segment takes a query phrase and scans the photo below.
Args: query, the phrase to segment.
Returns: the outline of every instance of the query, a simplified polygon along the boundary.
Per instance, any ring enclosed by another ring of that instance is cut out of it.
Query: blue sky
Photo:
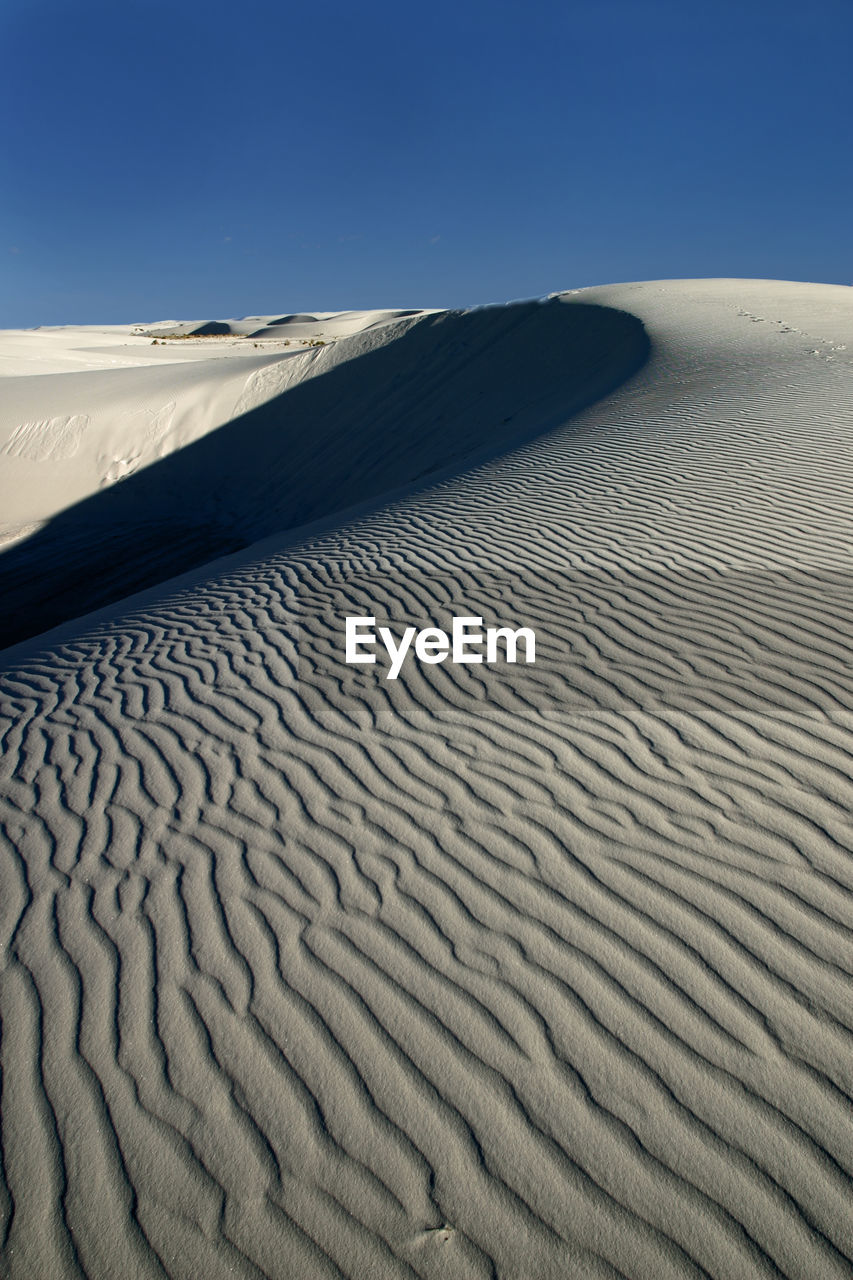
[[[303,1],[1,0],[0,27],[2,131],[0,205],[0,326],[116,322],[375,307],[466,306],[615,281],[692,276],[751,276],[853,283],[850,238],[853,3],[849,0],[804,4],[758,0],[599,0],[595,3],[500,0]]]

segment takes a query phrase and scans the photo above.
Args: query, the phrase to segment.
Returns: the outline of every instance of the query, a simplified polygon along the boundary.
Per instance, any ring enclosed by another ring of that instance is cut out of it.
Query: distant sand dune
[[[7,1277],[848,1278],[853,1266],[853,310],[848,290],[776,282],[686,281],[590,289],[541,311],[547,318],[599,306],[640,316],[652,343],[649,362],[607,397],[517,448],[310,532],[267,539],[206,577],[201,573],[6,655],[0,708],[1,1273]],[[532,626],[538,635],[534,667],[405,665],[389,682],[382,665],[349,668],[341,661],[344,614],[377,615],[398,631],[406,623],[444,625],[456,613]],[[390,432],[403,401],[369,422],[348,456],[386,476],[405,458],[402,438],[377,454],[371,422]],[[465,401],[475,423],[479,382],[464,392],[464,349],[446,366],[454,403]],[[296,453],[310,515],[322,499],[319,475]]]

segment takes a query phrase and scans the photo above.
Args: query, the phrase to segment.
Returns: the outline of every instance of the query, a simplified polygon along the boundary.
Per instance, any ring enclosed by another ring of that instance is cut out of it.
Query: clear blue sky
[[[227,0],[3,0],[0,9],[0,94],[4,125],[0,147],[0,327],[212,317],[387,306],[466,306],[615,281],[690,276],[751,276],[852,283],[853,0],[715,0],[705,5],[686,0],[358,0]]]

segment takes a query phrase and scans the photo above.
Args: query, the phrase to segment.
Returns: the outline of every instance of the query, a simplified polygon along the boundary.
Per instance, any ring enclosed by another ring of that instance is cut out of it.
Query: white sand
[[[234,355],[199,358],[120,333],[58,337],[49,375],[35,375],[23,340],[0,477],[10,528],[56,516],[43,534],[6,552],[56,578],[68,541],[127,508],[130,531],[175,521],[174,493],[203,521],[223,512],[250,549],[1,654],[2,676],[0,1275],[16,1280],[62,1277],[403,1277],[849,1278],[853,1265],[853,874],[853,595],[853,290],[763,281],[667,281],[578,291],[539,308],[345,321],[333,344],[292,358],[251,348],[235,328]],[[468,613],[537,629],[536,666],[403,666],[399,680],[343,663],[343,616],[379,614],[398,630]],[[115,453],[139,470],[119,485],[97,468]],[[174,399],[169,428],[151,425]],[[80,355],[104,363],[67,372]]]
[[[144,324],[123,326],[51,328],[3,332],[0,338],[0,540],[9,542],[58,512],[182,448],[313,372],[323,345],[322,368],[348,357],[406,317],[429,314],[376,311],[323,314],[319,316],[251,317],[241,321]],[[192,337],[195,329],[228,329],[233,336]],[[337,340],[360,335],[362,342],[337,348]]]

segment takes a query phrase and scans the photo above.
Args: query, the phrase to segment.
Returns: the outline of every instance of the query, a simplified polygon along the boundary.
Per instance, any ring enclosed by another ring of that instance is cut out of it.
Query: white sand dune
[[[6,331],[0,340],[0,458],[0,534],[7,542],[71,505],[185,446],[314,373],[320,346],[329,346],[320,365],[324,368],[359,353],[378,331],[395,330],[401,318],[431,314],[423,312],[350,312],[314,317],[251,317],[241,321],[176,323]],[[335,348],[337,338],[364,335],[361,343]]]
[[[7,421],[0,492],[8,517],[6,542],[21,542],[0,561],[0,588],[9,610],[0,624],[1,647],[276,532],[311,522],[404,489],[542,432],[617,384],[643,362],[648,344],[640,321],[611,308],[532,303],[460,313],[361,313],[336,317],[340,337],[292,356],[282,349],[259,358],[251,341],[237,338],[233,360],[203,358],[221,339],[175,340],[169,348],[194,349],[193,362],[5,380]]]
[[[140,562],[178,576],[166,585],[130,569],[124,585],[147,593],[75,622],[66,600],[58,629],[2,653],[0,1275],[15,1280],[130,1277],[575,1278],[847,1279],[853,1269],[853,676],[853,501],[853,291],[833,286],[726,280],[654,282],[572,292],[540,306],[397,317],[283,362],[280,355],[233,376],[262,382],[258,401],[226,422],[224,385],[204,361],[51,374],[7,437],[2,465],[70,468],[108,379],[150,376],[125,402],[152,411],[176,372],[195,435],[120,483],[87,491],[0,560],[25,553],[50,584],[79,571],[63,545],[123,519],[127,544],[156,529]],[[536,665],[460,665],[346,666],[342,642],[346,614],[426,627],[462,614],[536,629]],[[202,526],[218,519],[249,547],[208,568],[161,549],[181,497]],[[51,382],[88,377],[85,403],[52,393]],[[31,610],[21,558],[9,578],[22,615]],[[46,458],[23,423],[54,421]],[[19,523],[47,519],[21,499]]]

